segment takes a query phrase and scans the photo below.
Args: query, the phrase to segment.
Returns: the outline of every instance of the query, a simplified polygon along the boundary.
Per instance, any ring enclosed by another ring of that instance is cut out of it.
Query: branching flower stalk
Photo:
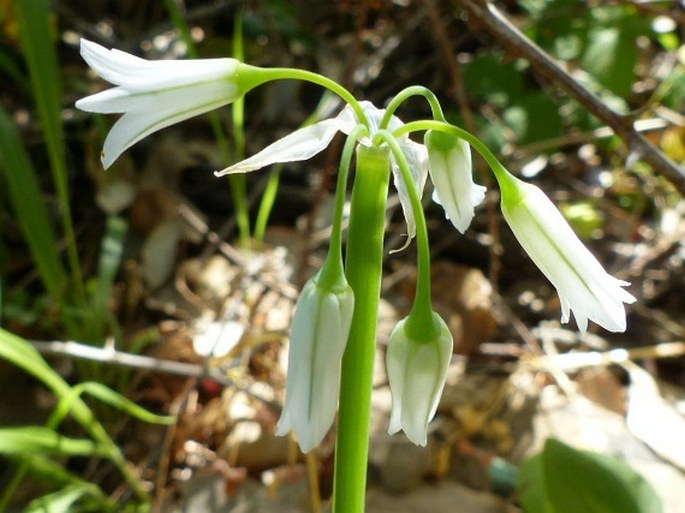
[[[393,400],[389,432],[403,431],[417,445],[426,445],[428,426],[437,409],[452,351],[452,337],[445,323],[432,309],[430,287],[430,248],[420,198],[429,175],[434,187],[433,197],[459,232],[465,233],[486,190],[472,180],[470,147],[482,155],[500,184],[502,213],[523,247],[559,292],[563,322],[568,322],[572,311],[580,330],[584,332],[590,319],[611,331],[626,330],[625,305],[636,301],[623,287],[629,284],[610,276],[576,236],[550,200],[538,188],[511,175],[480,140],[463,129],[446,122],[436,96],[425,87],[415,86],[401,91],[383,110],[356,98],[338,83],[312,72],[286,68],[265,69],[249,66],[234,59],[151,62],[84,41],[81,52],[94,69],[117,87],[78,101],[77,107],[96,112],[124,112],[106,139],[102,162],[107,168],[123,151],[142,138],[166,126],[240,99],[251,89],[274,80],[301,80],[317,84],[339,96],[347,104],[337,116],[302,127],[244,160],[214,174],[219,176],[251,172],[271,165],[307,160],[325,149],[339,131],[347,135],[339,170],[330,250],[322,269],[305,285],[293,318],[285,403],[278,425],[278,435],[293,431],[304,453],[316,447],[335,421],[335,396],[339,394],[333,501],[333,513],[363,513],[364,507],[371,395],[382,265],[385,208],[391,174],[407,225],[407,247],[416,236],[418,256],[417,288],[411,311],[393,330],[385,357]],[[431,107],[432,119],[403,123],[394,112],[413,96],[423,97]],[[342,219],[348,171],[354,149],[357,155],[345,260],[342,256]],[[423,145],[408,136],[425,131]]]

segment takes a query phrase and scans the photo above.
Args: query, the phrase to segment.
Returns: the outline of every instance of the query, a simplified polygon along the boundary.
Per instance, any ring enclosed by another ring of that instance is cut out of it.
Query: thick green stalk
[[[380,294],[385,210],[390,171],[388,147],[367,147],[359,145],[357,153],[356,175],[353,189],[346,261],[346,275],[355,295],[355,304],[352,325],[342,364],[342,370],[338,428],[335,459],[333,513],[364,513],[371,396],[378,306]]]

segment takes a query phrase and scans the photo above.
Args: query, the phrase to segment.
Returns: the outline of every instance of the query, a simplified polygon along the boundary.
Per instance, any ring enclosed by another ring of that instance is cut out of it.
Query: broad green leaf
[[[110,450],[88,439],[76,439],[63,436],[49,428],[38,426],[28,426],[24,427],[0,428],[0,453],[9,456],[20,456],[24,454],[39,453],[67,456],[91,456],[95,455],[107,457],[111,456]]]
[[[514,104],[503,112],[503,117],[508,126],[516,135],[516,143],[523,144],[552,139],[558,137],[562,134],[562,124],[557,105],[545,94],[541,92],[532,92],[517,100]]]
[[[528,459],[520,468],[518,479],[518,487],[521,505],[526,513],[551,513],[546,501],[543,461],[542,453],[540,453]]]
[[[592,239],[597,230],[601,229],[604,224],[604,218],[602,214],[591,201],[581,201],[573,203],[563,203],[559,205],[560,210],[566,219],[580,238],[586,240]]]
[[[582,58],[582,64],[583,68],[597,78],[600,83],[619,96],[626,97],[630,92],[631,86],[635,78],[635,68],[637,56],[637,50],[634,36],[617,26],[609,26],[607,27],[599,27],[589,32],[587,46]]]
[[[465,84],[470,95],[478,99],[484,100],[498,107],[505,107],[513,104],[524,92],[523,74],[517,68],[515,63],[506,63],[494,55],[478,56],[465,66],[464,75]]]
[[[626,464],[617,458],[594,452],[577,450],[554,439],[548,439],[541,454],[523,465],[521,476],[522,503],[527,513],[659,513],[663,511],[661,501],[649,484]]]

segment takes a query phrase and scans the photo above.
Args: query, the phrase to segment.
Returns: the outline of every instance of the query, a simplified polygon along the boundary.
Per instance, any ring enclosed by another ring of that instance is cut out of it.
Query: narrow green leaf
[[[48,0],[18,0],[15,4],[23,53],[28,67],[31,85],[49,156],[53,182],[59,202],[61,223],[67,243],[67,251],[73,279],[82,300],[83,298],[83,283],[71,216],[67,178],[67,169],[63,142],[64,138],[61,115],[62,105],[62,85],[50,21],[51,14]]]
[[[66,273],[55,250],[56,240],[47,210],[44,203],[36,174],[13,121],[0,105],[0,170],[3,174],[11,202],[23,232],[42,281],[47,291],[53,299],[60,299],[66,282]]]
[[[47,385],[59,399],[73,393],[70,386],[57,374],[52,370],[34,348],[24,340],[0,328],[0,357],[7,360],[28,372]],[[139,480],[129,468],[123,456],[116,445],[82,399],[76,397],[71,404],[70,411],[71,415],[98,444],[117,467],[126,481],[133,489],[138,497],[144,500],[150,499],[147,492],[143,489]]]
[[[5,49],[0,49],[0,70],[11,80],[21,87],[24,87],[28,85],[28,81],[15,61]]]
[[[49,366],[38,352],[29,344],[24,340],[16,336],[5,330],[0,328],[0,358],[4,359],[35,377],[43,383],[59,397],[65,394],[70,388],[68,384]]]
[[[111,456],[109,449],[88,439],[76,439],[63,436],[49,428],[38,426],[0,428],[0,453],[9,456],[20,456],[24,454],[43,453],[65,456],[91,456],[95,455],[107,457]]]
[[[113,216],[108,218],[103,238],[101,244],[97,278],[92,295],[92,316],[90,320],[89,341],[98,341],[102,339],[108,314],[108,304],[116,275],[119,268],[124,247],[124,241],[129,224],[122,218]]]
[[[43,454],[37,453],[27,454],[17,457],[17,461],[25,465],[27,471],[30,475],[38,480],[58,486],[62,486],[82,481],[79,477],[65,469],[63,465]]]
[[[100,383],[94,382],[86,382],[73,387],[75,392],[82,393],[86,393],[91,396],[138,419],[148,423],[169,424],[173,424],[177,418],[170,416],[162,416],[151,413],[122,395]]]
[[[33,500],[24,511],[24,513],[67,513],[71,511],[77,511],[71,508],[79,501],[84,498],[92,498],[94,494],[94,489],[99,490],[94,485],[84,482],[71,485],[59,490]],[[107,510],[111,509],[111,506],[107,507],[100,492],[97,503],[91,506],[99,506],[99,511]]]

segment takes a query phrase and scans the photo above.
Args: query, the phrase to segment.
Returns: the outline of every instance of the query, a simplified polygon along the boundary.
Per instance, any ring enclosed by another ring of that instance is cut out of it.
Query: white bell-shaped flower
[[[242,65],[236,59],[226,58],[190,60],[169,60],[149,61],[115,49],[109,50],[95,43],[81,39],[81,55],[93,70],[104,79],[117,86],[76,101],[76,107],[87,112],[124,114],[114,125],[106,138],[101,156],[103,167],[108,168],[128,148],[150,134],[171,125],[231,103],[244,94],[245,90],[239,83],[238,70]]]
[[[321,285],[318,274],[307,282],[298,300],[291,327],[290,350],[288,358],[285,404],[275,434],[284,435],[293,430],[303,452],[308,452],[319,444],[334,422],[339,392],[342,357],[347,343],[354,307],[353,291],[342,275],[333,290]]]
[[[410,440],[417,445],[425,446],[427,442],[427,431],[429,422],[435,415],[445,382],[446,375],[453,348],[453,340],[447,325],[437,314],[433,312],[434,329],[428,330],[436,335],[427,340],[410,334],[406,328],[407,317],[397,324],[391,335],[386,354],[386,365],[392,397],[392,408],[389,429],[390,435],[402,429]]]
[[[631,304],[637,300],[622,287],[629,286],[628,282],[617,279],[607,273],[598,261],[578,238],[561,214],[545,194],[537,187],[508,174],[500,181],[501,195],[501,208],[505,218],[519,242],[535,263],[555,287],[560,298],[563,323],[569,322],[571,310],[580,331],[585,332],[590,319],[611,332],[621,332],[626,330],[626,315],[624,303]]]
[[[446,215],[459,232],[464,233],[473,219],[475,206],[481,203],[485,196],[486,188],[474,183],[472,175],[472,163],[469,143],[451,134],[430,130],[424,135],[424,143],[428,151],[429,164],[428,169],[434,188],[433,200],[437,203],[442,205]]]

